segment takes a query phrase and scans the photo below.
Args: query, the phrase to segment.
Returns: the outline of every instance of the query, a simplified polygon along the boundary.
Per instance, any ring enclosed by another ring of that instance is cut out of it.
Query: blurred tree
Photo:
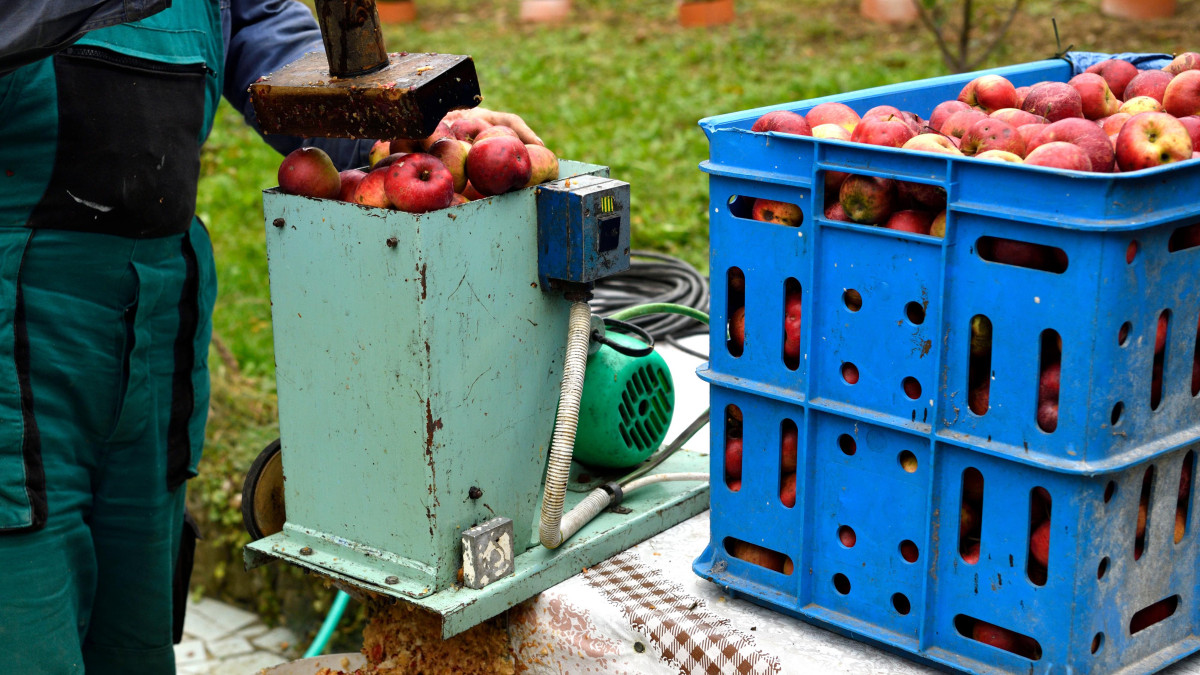
[[[1014,0],[1006,11],[998,2],[980,3],[980,8],[971,0],[919,0],[916,5],[921,23],[933,34],[946,66],[952,71],[959,73],[974,70],[989,57],[1002,42],[1023,4],[1024,0]],[[972,39],[972,34],[977,31],[988,38]],[[956,18],[955,5],[961,6]]]

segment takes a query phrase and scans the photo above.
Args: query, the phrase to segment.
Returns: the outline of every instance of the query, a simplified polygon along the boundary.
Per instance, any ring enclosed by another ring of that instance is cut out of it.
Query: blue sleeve
[[[1123,53],[1113,54],[1071,51],[1065,54],[1064,58],[1072,64],[1073,75],[1082,73],[1089,67],[1106,60],[1113,59],[1128,61],[1134,65],[1140,70],[1153,69],[1161,69],[1170,63],[1172,57],[1166,54],[1140,53]]]
[[[248,90],[250,85],[261,77],[279,69],[308,52],[324,50],[317,22],[305,5],[294,0],[232,0],[223,15],[226,51],[223,95],[263,137],[266,142],[284,155],[301,146],[316,146],[326,151],[340,170],[365,165],[373,140],[323,138],[309,139],[285,135],[261,134]]]
[[[89,31],[122,23],[136,21],[156,13],[170,6],[170,0],[59,0],[36,2],[13,0],[3,0],[0,4],[0,55],[0,77],[22,66],[44,58],[69,45]]]

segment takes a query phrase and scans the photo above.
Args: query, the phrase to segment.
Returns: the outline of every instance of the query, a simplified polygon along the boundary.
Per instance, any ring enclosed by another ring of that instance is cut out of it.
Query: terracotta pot
[[[917,20],[918,15],[914,0],[860,0],[860,13],[863,17],[876,22],[892,24],[906,24]]]
[[[571,0],[523,0],[520,9],[520,20],[528,22],[554,23],[563,21],[570,17],[571,5]]]
[[[410,23],[416,20],[417,15],[415,2],[412,0],[379,0],[376,4],[381,23]]]
[[[679,17],[681,25],[685,27],[701,27],[731,23],[735,17],[734,0],[683,0],[679,7]]]
[[[1102,0],[1100,8],[1102,13],[1113,17],[1137,19],[1148,19],[1169,17],[1174,15],[1176,4],[1175,0]]]

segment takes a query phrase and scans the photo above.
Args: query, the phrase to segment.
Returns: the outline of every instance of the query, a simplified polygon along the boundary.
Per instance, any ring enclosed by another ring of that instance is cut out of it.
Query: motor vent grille
[[[624,387],[618,409],[620,420],[619,431],[625,443],[641,452],[653,451],[666,433],[671,417],[671,404],[667,397],[672,391],[671,379],[664,369],[654,364],[639,367],[631,376]]]

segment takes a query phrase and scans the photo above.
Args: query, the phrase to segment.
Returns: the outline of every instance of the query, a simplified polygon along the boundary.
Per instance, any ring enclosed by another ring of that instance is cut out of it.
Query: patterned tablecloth
[[[928,674],[940,672],[895,654],[850,639],[725,594],[720,587],[693,574],[691,564],[708,542],[710,520],[706,511],[554,587],[510,613],[510,637],[524,672],[532,675],[555,674],[667,675],[690,674],[733,675],[762,673],[875,675]],[[676,413],[668,438],[673,437],[707,406],[708,388],[693,372],[701,361],[668,347],[661,350],[671,368],[676,387]],[[1200,675],[1200,655],[1194,655],[1162,672],[1169,675]],[[707,427],[686,447],[699,451],[708,451]],[[704,338],[694,338],[686,344],[701,350],[707,348]]]

